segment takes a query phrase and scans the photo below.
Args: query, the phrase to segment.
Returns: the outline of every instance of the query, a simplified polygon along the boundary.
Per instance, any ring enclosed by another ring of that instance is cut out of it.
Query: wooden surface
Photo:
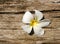
[[[60,0],[0,0],[0,44],[60,44]],[[32,36],[29,35],[21,29],[20,25],[23,14],[24,16],[25,11],[29,10],[30,11],[34,14],[34,11],[35,9],[40,10],[44,15],[45,19],[50,19],[51,23],[50,25],[42,29],[46,30],[45,31],[45,34],[42,36],[38,37],[34,35]]]

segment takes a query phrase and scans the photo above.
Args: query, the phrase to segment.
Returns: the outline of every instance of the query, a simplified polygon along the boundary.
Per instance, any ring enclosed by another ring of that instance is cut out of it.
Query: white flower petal
[[[38,21],[42,19],[43,17],[43,13],[37,10],[35,10],[35,16],[37,17]]]
[[[41,29],[39,25],[34,27],[34,33],[39,36],[40,36],[44,34],[44,30],[42,28]]]
[[[28,10],[24,15],[22,21],[24,23],[30,23],[30,22],[33,18],[33,16]]]
[[[30,33],[32,29],[33,28],[28,25],[22,25],[21,28],[23,28],[24,31],[28,33]]]
[[[51,22],[47,19],[46,19],[44,20],[43,20],[39,23],[40,27],[45,27],[49,25],[50,23]]]

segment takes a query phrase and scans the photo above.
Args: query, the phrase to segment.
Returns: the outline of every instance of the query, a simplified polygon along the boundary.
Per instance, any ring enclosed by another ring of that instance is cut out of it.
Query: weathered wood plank
[[[10,43],[21,43],[22,44],[22,42],[20,42],[22,39],[23,41],[27,41],[26,43],[31,43],[31,44],[36,42],[36,44],[38,44],[38,43],[47,43],[48,44],[48,43],[52,43],[53,44],[53,43],[60,43],[59,41],[57,41],[58,40],[60,39],[58,37],[60,37],[60,34],[59,33],[60,33],[60,30],[59,29],[45,29],[45,34],[43,36],[38,37],[34,35],[33,36],[28,35],[26,32],[23,31],[23,30],[0,30],[0,42],[2,42],[5,43],[7,41],[9,43],[10,42]],[[29,42],[31,40],[31,42]],[[3,42],[4,40],[5,42]],[[57,36],[57,35],[59,35]],[[36,41],[34,42],[34,41]],[[2,40],[2,41],[1,41]],[[56,40],[56,41],[55,40]]]
[[[33,36],[28,35],[26,32],[23,31],[23,30],[0,30],[0,44],[2,42],[5,43],[7,41],[8,43],[13,43],[13,44],[16,43],[16,44],[18,43],[18,44],[21,43],[22,44],[22,43],[24,44],[23,41],[27,41],[25,43],[31,43],[31,44],[34,43],[35,44],[36,41],[36,44],[38,44],[39,43],[40,44],[40,43],[47,43],[48,44],[48,43],[52,43],[53,44],[53,43],[60,43],[59,41],[57,41],[58,40],[60,39],[58,37],[60,37],[60,34],[59,33],[60,33],[60,30],[59,29],[45,29],[45,34],[43,36],[38,37],[34,35]],[[5,42],[3,42],[4,40]],[[57,36],[57,35],[59,35]],[[22,41],[22,40],[24,40]],[[56,40],[56,41],[55,40]],[[21,41],[21,42],[20,42]],[[29,42],[30,41],[30,42]]]
[[[60,10],[60,4],[56,2],[59,2],[59,0],[58,1],[56,0],[52,0],[54,1],[50,0],[49,1],[47,0],[46,1],[40,0],[39,0],[34,1],[36,0],[32,1],[25,0],[27,1],[21,0],[17,0],[19,1],[15,0],[9,1],[11,0],[7,1],[7,0],[4,1],[5,0],[1,1],[0,2],[1,3],[3,4],[0,4],[0,10],[1,8],[0,12],[16,12],[20,11],[33,10],[37,9],[42,11],[45,10]]]
[[[28,35],[27,33],[22,30],[18,29],[19,30],[0,30],[0,39],[10,39],[23,40],[41,40],[41,41],[45,40],[49,40],[50,38],[50,40],[54,38],[54,32],[55,32],[53,28],[53,30],[49,29],[45,29],[45,34],[42,36],[38,37],[34,35],[32,36]],[[51,35],[51,33],[52,33],[52,34]],[[57,33],[56,32],[56,34],[57,34]]]
[[[20,29],[20,25],[23,15],[24,14],[0,14],[0,28],[13,28],[16,29],[14,28],[18,29],[16,28]],[[59,28],[60,26],[60,12],[58,11],[53,11],[51,12],[43,12],[45,19],[50,19],[51,21],[51,22],[50,26],[47,27]],[[59,16],[59,17],[58,18],[58,16]]]
[[[35,44],[35,41],[27,40],[6,40],[2,39],[4,40],[0,40],[0,44]]]
[[[30,40],[35,40],[36,39],[37,40],[38,39],[39,40],[39,37],[38,38],[36,36],[31,36],[29,35],[25,32],[23,30],[20,30],[20,29],[19,30],[0,30],[0,39],[8,38],[7,39],[27,39],[28,40],[30,39]],[[49,38],[49,37],[52,38],[53,37],[54,32],[48,29],[43,36],[42,35],[40,39],[42,38],[43,41],[44,36],[45,38]],[[51,31],[50,33],[49,31]],[[52,34],[49,34],[52,33]],[[34,39],[34,38],[36,38]]]
[[[20,22],[24,14],[25,13],[21,14],[0,14],[0,21],[15,21],[13,22],[17,21],[18,22],[19,21]],[[60,20],[59,16],[60,18],[60,11],[52,11],[50,12],[41,12],[43,13],[45,18],[48,19],[52,20],[57,21],[59,22]]]
[[[55,40],[43,41],[36,41],[24,40],[7,40],[9,41],[4,40],[0,40],[0,43],[3,44],[60,44],[60,40],[55,41]]]

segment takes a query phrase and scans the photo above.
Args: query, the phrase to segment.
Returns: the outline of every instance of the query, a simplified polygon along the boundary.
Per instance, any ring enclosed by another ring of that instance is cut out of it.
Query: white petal
[[[24,23],[30,23],[30,22],[33,18],[33,16],[28,10],[24,15],[22,21]]]
[[[37,17],[38,21],[42,19],[43,17],[43,13],[37,10],[35,10],[35,16]]]
[[[32,29],[33,28],[28,25],[23,25],[21,26],[25,32],[30,33]]]
[[[43,20],[39,23],[40,27],[45,27],[49,25],[50,23],[51,22],[47,19],[45,20]]]
[[[40,27],[39,25],[34,27],[34,31],[35,35],[36,35],[40,36],[44,34],[44,30],[41,28]]]

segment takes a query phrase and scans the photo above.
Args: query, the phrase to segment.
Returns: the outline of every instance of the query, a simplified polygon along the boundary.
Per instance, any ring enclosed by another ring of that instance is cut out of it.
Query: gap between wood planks
[[[27,11],[23,11],[19,12],[0,12],[0,14],[12,14],[10,15],[15,14],[23,14]],[[60,11],[60,10],[44,10],[40,12],[45,12],[43,13],[48,12],[59,11]],[[33,11],[29,11],[34,14],[36,12]]]

